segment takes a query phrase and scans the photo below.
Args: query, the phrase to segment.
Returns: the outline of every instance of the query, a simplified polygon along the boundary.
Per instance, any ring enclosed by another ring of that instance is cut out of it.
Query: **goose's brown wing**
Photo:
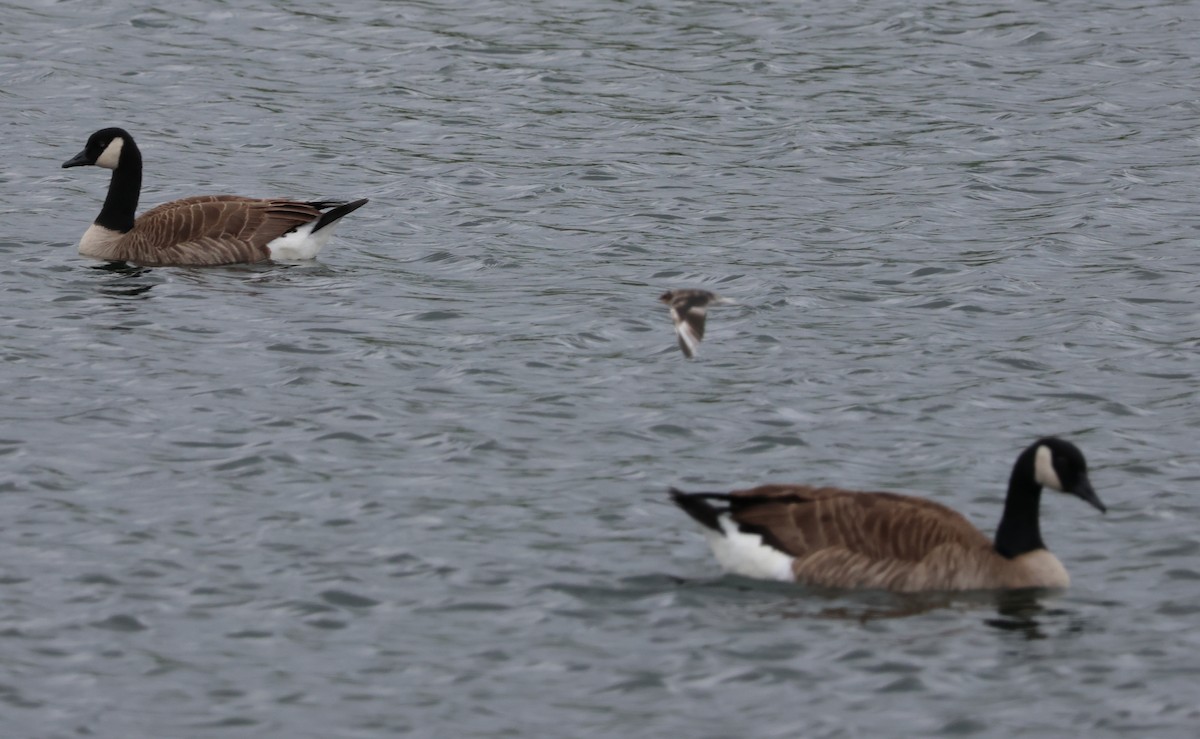
[[[133,229],[125,238],[129,253],[125,259],[149,266],[162,265],[210,265],[259,262],[269,258],[268,243],[291,230],[320,217],[319,204],[284,200],[258,199],[224,195],[212,195],[186,198],[159,205],[138,218]]]
[[[946,573],[962,572],[973,562],[991,558],[991,541],[958,512],[926,499],[888,493],[863,493],[834,488],[770,485],[734,493],[729,497],[732,516],[742,529],[760,534],[768,544],[795,557],[794,570],[797,580],[839,587],[884,587],[896,589],[925,589],[928,581],[944,577]]]

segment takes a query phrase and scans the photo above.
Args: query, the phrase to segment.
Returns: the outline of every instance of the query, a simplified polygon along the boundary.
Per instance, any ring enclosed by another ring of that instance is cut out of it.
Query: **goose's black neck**
[[[1046,548],[1041,536],[1039,511],[1042,487],[1035,479],[1035,447],[1030,447],[1019,457],[1012,470],[1003,514],[994,539],[994,547],[999,554],[1010,559],[1035,550]]]
[[[131,138],[126,138],[123,143],[117,168],[113,172],[104,205],[95,223],[100,226],[123,233],[133,229],[139,197],[142,178],[142,159],[139,150]]]

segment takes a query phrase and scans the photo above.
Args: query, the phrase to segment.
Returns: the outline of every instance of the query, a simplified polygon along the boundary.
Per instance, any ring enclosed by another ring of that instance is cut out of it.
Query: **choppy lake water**
[[[7,737],[744,736],[1193,736],[1200,719],[1197,360],[1200,7],[1192,3],[730,2],[339,3],[182,1],[165,6],[54,2],[7,3],[0,26],[2,341],[0,424],[0,733]],[[906,598],[828,593],[721,576],[696,527],[666,501],[666,486],[721,490],[773,480],[916,492],[957,507],[990,533],[1014,456],[1034,437],[1064,434],[1086,451],[1108,516],[1056,495],[1044,502],[1044,536],[1075,578],[1064,594]],[[105,270],[74,251],[103,198],[108,173],[58,167],[102,125],[129,127],[147,159],[142,206],[204,192],[370,199],[313,265]],[[739,301],[712,313],[699,361],[682,359],[657,294],[669,287],[706,287]]]

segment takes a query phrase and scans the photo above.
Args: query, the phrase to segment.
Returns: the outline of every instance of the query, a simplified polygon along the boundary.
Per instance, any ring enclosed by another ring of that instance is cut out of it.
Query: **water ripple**
[[[13,142],[0,183],[12,208],[0,238],[7,310],[0,319],[6,393],[0,447],[6,525],[1,693],[9,735],[208,736],[245,730],[272,736],[487,735],[663,736],[794,735],[1189,734],[1198,717],[1190,702],[1200,540],[1194,535],[1196,278],[1194,25],[1178,4],[1076,4],[605,3],[551,0],[514,13],[511,3],[229,3],[183,0],[166,9],[37,3],[8,8],[0,33],[0,101]],[[790,479],[919,492],[954,505],[987,530],[995,526],[1012,457],[1033,436],[1069,434],[1088,452],[1107,517],[1048,498],[1044,536],[1071,570],[1075,585],[1065,596],[905,598],[827,593],[719,576],[700,536],[664,497],[667,484],[715,490]],[[148,162],[142,206],[197,192],[371,198],[314,264],[189,270],[85,264],[72,247],[102,201],[104,173],[58,168],[93,129],[112,123],[132,128]],[[657,294],[681,286],[713,288],[739,302],[712,313],[699,360],[681,358]]]

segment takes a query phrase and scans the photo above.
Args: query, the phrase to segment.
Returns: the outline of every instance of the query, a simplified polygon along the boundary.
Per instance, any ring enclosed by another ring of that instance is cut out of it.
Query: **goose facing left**
[[[366,198],[350,201],[298,201],[282,198],[253,198],[230,195],[202,195],[166,202],[135,218],[142,178],[142,156],[130,133],[120,128],[105,128],[92,134],[80,154],[63,163],[62,168],[93,165],[113,171],[103,209],[79,242],[79,253],[85,256],[110,261],[124,261],[146,266],[204,266],[258,262],[272,259],[289,261],[313,259],[329,239],[338,220],[368,202]]]

